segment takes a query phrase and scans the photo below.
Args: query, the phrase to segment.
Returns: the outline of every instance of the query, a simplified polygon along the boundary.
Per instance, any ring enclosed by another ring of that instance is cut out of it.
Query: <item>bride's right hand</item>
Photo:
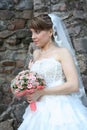
[[[41,98],[43,96],[41,91],[43,90],[36,90],[34,93],[30,94],[27,93],[25,97],[26,97],[27,102],[31,103],[33,101],[39,101]]]
[[[33,63],[33,59],[30,59],[29,66],[28,64],[28,69],[30,69],[32,67]]]

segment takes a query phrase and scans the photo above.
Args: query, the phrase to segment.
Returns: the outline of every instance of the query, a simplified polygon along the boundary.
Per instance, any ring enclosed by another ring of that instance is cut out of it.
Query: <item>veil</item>
[[[53,32],[54,30],[53,34],[54,40],[57,46],[62,47],[63,47],[67,48],[70,52],[73,58],[77,69],[79,80],[80,85],[79,92],[74,93],[74,95],[79,97],[80,98],[84,97],[85,96],[86,96],[84,87],[81,76],[79,66],[78,68],[78,63],[76,59],[75,52],[75,51],[72,45],[70,38],[68,34],[68,32],[66,28],[64,23],[63,22],[60,17],[59,17],[55,14],[51,14],[53,13],[49,14],[50,17],[52,21],[53,25]]]

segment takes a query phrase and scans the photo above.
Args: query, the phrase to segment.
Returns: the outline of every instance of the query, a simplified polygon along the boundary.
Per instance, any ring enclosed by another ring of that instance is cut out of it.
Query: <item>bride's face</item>
[[[52,31],[50,30],[46,30],[42,31],[44,30],[41,31],[37,30],[37,31],[33,29],[31,29],[32,35],[32,39],[36,46],[42,48],[40,47],[44,47],[48,42],[50,42],[52,34]]]

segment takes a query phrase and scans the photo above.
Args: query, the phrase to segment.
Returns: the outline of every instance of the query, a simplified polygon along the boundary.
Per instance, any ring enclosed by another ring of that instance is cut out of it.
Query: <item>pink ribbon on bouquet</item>
[[[36,102],[33,101],[30,103],[30,107],[32,111],[36,111]],[[41,90],[39,89],[44,89],[44,86],[37,86],[37,89]],[[32,93],[33,93],[33,92],[32,91]]]
[[[34,89],[27,89],[20,92],[17,92],[15,95],[15,96],[20,97],[26,95],[26,93],[32,94],[33,92],[34,94]],[[37,102],[33,101],[30,103],[30,107],[31,111],[36,111],[36,103]],[[41,90],[42,88],[43,90],[44,86],[37,86],[37,89]]]

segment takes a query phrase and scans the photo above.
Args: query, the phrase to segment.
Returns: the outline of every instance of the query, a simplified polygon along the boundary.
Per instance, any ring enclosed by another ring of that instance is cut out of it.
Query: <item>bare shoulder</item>
[[[59,48],[57,49],[61,52],[59,53],[65,53],[63,54],[69,53],[69,50],[66,48]]]
[[[57,51],[57,58],[58,56],[61,62],[64,60],[68,60],[71,59],[72,61],[72,56],[70,52],[67,48],[58,48]]]
[[[58,50],[60,54],[60,56],[67,56],[71,55],[70,51],[66,48],[59,48]]]

